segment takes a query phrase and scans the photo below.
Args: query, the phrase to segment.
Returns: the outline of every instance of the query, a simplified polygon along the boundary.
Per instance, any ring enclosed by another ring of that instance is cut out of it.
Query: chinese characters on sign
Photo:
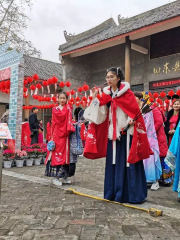
[[[180,79],[176,79],[178,80],[167,80],[156,82],[152,83],[154,82],[149,83],[152,85],[149,87],[154,88],[164,87],[171,86],[175,86],[180,84]]]
[[[159,74],[162,73],[167,74],[171,72],[172,71],[176,72],[179,71],[180,71],[180,61],[177,61],[173,67],[172,68],[168,65],[170,64],[166,62],[166,64],[164,64],[163,68],[159,67],[153,69],[153,73],[155,74]]]

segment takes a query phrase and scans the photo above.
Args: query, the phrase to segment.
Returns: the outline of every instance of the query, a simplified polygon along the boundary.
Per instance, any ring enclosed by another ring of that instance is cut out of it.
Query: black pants
[[[31,145],[38,143],[38,132],[34,132],[34,134],[31,139]]]

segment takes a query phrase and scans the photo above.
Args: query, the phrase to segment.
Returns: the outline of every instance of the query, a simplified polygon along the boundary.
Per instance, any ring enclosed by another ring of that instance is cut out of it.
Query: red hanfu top
[[[91,159],[101,158],[106,156],[107,143],[108,137],[108,116],[105,121],[101,124],[97,125],[93,123],[91,123],[88,129],[88,134],[85,148],[84,152],[84,156]],[[103,93],[100,99],[100,106],[106,105],[106,104],[110,103],[111,107],[113,122],[113,139],[116,140],[116,117],[115,113],[118,106],[131,118],[134,119],[136,115],[139,111],[139,107],[137,103],[134,95],[132,91],[129,89],[124,92],[121,96],[114,98],[107,94]],[[146,132],[144,121],[142,115],[135,123],[134,127],[134,131],[132,143],[128,159],[128,163],[133,164],[139,161],[147,158],[151,155],[154,155],[150,147]],[[120,85],[120,90],[124,88],[123,84]]]
[[[52,113],[52,138],[55,143],[55,149],[52,153],[51,161],[51,165],[54,166],[69,164],[69,138],[70,132],[74,132],[75,130],[73,126],[72,119],[72,108],[68,104],[64,106],[62,110],[58,107],[53,108]],[[49,155],[48,153],[47,160]]]

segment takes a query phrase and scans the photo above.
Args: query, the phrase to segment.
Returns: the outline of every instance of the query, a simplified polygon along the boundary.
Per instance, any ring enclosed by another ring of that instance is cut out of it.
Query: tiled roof
[[[180,16],[180,0],[173,2],[162,6],[151,10],[149,11],[130,18],[124,19],[119,17],[119,26],[115,26],[115,25],[110,26],[106,29],[103,29],[102,31],[94,33],[89,34],[91,30],[85,32],[83,32],[87,34],[79,34],[78,40],[77,38],[76,40],[76,36],[73,36],[71,41],[68,41],[67,43],[60,45],[59,50],[63,53],[64,53],[77,49],[94,44],[95,43],[114,37],[139,29],[143,27],[157,23],[174,17]]]
[[[39,78],[42,80],[46,80],[51,77],[52,77],[53,73],[59,80],[62,80],[62,67],[60,63],[57,63],[41,59],[24,55],[24,63],[25,61],[24,68],[24,74],[26,77],[29,76],[33,76],[35,73],[38,74]]]

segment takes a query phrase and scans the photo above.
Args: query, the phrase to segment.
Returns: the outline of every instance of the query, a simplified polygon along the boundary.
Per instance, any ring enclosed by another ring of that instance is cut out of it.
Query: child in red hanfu
[[[84,153],[85,158],[93,159],[106,157],[105,181],[104,186],[104,198],[108,200],[124,203],[141,203],[147,198],[147,186],[144,168],[142,160],[148,158],[152,152],[147,137],[144,121],[142,115],[136,122],[132,121],[140,110],[134,95],[130,89],[129,83],[125,82],[121,82],[124,78],[121,68],[109,68],[107,72],[106,80],[109,86],[104,88],[103,93],[100,99],[96,97],[98,92],[97,90],[94,91],[92,104],[85,110],[84,117],[85,119],[91,122],[88,127],[88,131]],[[130,126],[126,133],[121,130],[129,124]]]
[[[50,160],[51,160],[51,166],[56,167],[58,172],[57,177],[53,179],[53,184],[61,186],[62,182],[67,183],[71,183],[71,181],[67,179],[69,171],[70,155],[70,143],[69,139],[70,133],[75,131],[72,121],[72,108],[67,102],[68,97],[66,93],[62,92],[59,96],[59,106],[53,108],[52,113],[52,131],[51,140],[54,141],[55,145],[55,149],[53,151],[49,152],[48,153],[47,157],[46,162]],[[63,181],[60,181],[59,178],[63,178]]]

